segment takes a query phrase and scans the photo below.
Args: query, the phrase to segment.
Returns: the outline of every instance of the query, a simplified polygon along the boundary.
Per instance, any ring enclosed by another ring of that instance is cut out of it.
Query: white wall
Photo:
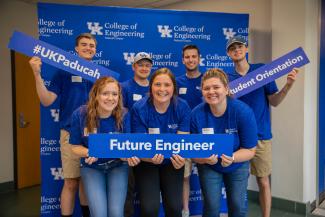
[[[304,48],[311,62],[311,63],[302,68],[297,81],[284,102],[277,108],[273,110],[273,118],[274,145],[273,153],[275,157],[273,162],[274,170],[272,179],[273,189],[272,194],[277,197],[304,202],[316,200],[316,150],[317,128],[317,115],[318,51],[318,15],[319,1],[315,0],[288,0],[284,1],[278,0],[272,0],[272,56],[275,58],[288,51],[299,46]],[[280,87],[285,83],[286,79],[282,78],[278,82]]]
[[[0,118],[0,149],[1,147],[0,156],[0,183],[13,181],[14,177],[13,154],[13,139],[12,108],[11,64],[10,55],[10,51],[7,47],[12,32],[16,29],[37,37],[37,14],[35,5],[31,5],[15,1],[4,0],[0,2],[0,12],[1,16],[0,23],[1,34],[0,43],[0,63],[1,67],[0,78],[0,91],[1,95]]]

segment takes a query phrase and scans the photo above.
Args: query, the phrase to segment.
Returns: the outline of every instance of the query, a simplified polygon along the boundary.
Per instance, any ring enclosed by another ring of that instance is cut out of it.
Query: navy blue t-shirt
[[[225,133],[234,135],[234,141],[233,152],[237,151],[238,149],[243,148],[250,149],[255,147],[257,143],[257,128],[255,118],[252,110],[244,103],[238,100],[227,97],[227,107],[225,112],[222,116],[218,117],[214,116],[210,108],[209,104],[205,103],[205,102],[199,105],[192,111],[191,116],[191,133],[196,134],[225,134]],[[244,163],[234,163],[227,167],[221,167],[221,159],[219,159],[218,163],[214,165],[210,165],[213,169],[219,172],[225,173],[233,171],[242,165]]]
[[[70,125],[70,118],[74,110],[75,110],[80,106],[85,104],[88,100],[89,92],[92,87],[93,83],[87,80],[86,80],[79,76],[72,75],[69,73],[61,70],[57,71],[52,80],[48,89],[48,90],[53,92],[60,98],[59,109],[59,119],[60,129],[65,129],[63,130],[69,131]]]
[[[87,114],[86,112],[87,106],[83,105],[73,112],[71,119],[70,138],[69,143],[72,145],[81,145],[88,148],[88,131],[86,127],[86,118]],[[99,118],[99,128],[97,129],[97,133],[130,133],[130,128],[129,124],[130,122],[128,114],[125,114],[123,122],[123,129],[119,130],[116,126],[116,122],[113,116],[106,118]],[[81,158],[81,164],[88,167],[92,167],[94,165],[104,163],[113,160],[112,158],[100,158],[94,163],[91,166],[84,162],[85,158]]]
[[[251,107],[254,113],[257,122],[258,130],[258,136],[259,140],[268,140],[272,138],[271,123],[269,103],[267,96],[279,92],[275,81],[273,81],[239,98],[238,99],[244,102]],[[228,73],[229,82],[242,77],[240,74],[235,71]],[[264,65],[265,64],[250,64],[249,73]]]
[[[134,103],[138,101],[147,95],[149,91],[149,86],[142,86],[137,83],[136,82],[133,78],[122,83],[121,84],[122,89],[123,101],[124,107],[128,108],[130,111]]]
[[[203,102],[201,88],[201,83],[202,73],[199,77],[195,78],[188,78],[185,73],[184,75],[180,76],[176,78],[178,93],[179,97],[180,97],[185,100],[186,100],[191,109],[192,109],[199,104]]]

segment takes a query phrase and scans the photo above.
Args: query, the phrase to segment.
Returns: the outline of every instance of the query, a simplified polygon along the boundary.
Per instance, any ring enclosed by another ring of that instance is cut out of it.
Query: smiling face
[[[185,66],[186,70],[189,71],[194,71],[198,70],[198,66],[200,62],[200,58],[198,52],[198,50],[194,49],[186,49],[183,54],[183,56],[182,61]]]
[[[99,92],[97,96],[98,109],[97,107],[97,109],[100,116],[109,116],[112,112],[117,106],[119,101],[119,88],[116,82],[110,82],[108,84],[107,82]]]
[[[149,60],[143,59],[133,64],[132,67],[134,72],[134,76],[139,79],[142,80],[147,79],[149,76],[151,71],[152,65],[152,64]]]
[[[76,51],[80,57],[85,59],[87,60],[91,60],[94,56],[96,53],[96,42],[92,39],[84,37],[80,39],[77,46],[75,48]]]
[[[228,49],[227,53],[230,58],[235,62],[239,62],[245,59],[246,59],[246,53],[248,52],[248,48],[243,44],[239,43],[233,43]]]
[[[160,74],[155,77],[152,83],[151,92],[151,94],[155,103],[163,104],[164,103],[169,103],[174,94],[174,92],[175,88],[172,80],[169,76],[168,74]]]
[[[227,95],[228,95],[229,91],[227,87],[221,82],[220,78],[214,77],[212,77],[205,80],[202,85],[202,94],[206,102],[210,105],[220,105],[224,103],[225,103]]]

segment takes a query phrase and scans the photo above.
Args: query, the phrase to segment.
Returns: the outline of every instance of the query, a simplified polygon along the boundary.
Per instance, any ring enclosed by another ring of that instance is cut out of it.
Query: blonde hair
[[[106,84],[113,83],[115,83],[118,87],[118,103],[117,105],[112,112],[112,115],[115,119],[117,129],[120,130],[122,129],[123,121],[123,102],[121,90],[121,87],[118,81],[111,77],[102,77],[95,82],[89,94],[89,100],[87,106],[87,108],[86,127],[89,133],[97,133],[95,132],[99,125],[98,103],[98,102],[97,98]]]
[[[229,82],[228,78],[226,74],[222,69],[217,68],[214,68],[207,70],[202,77],[201,82],[201,89],[203,89],[203,85],[205,81],[211,78],[219,78],[223,85],[228,89],[229,89],[228,82],[229,84]]]

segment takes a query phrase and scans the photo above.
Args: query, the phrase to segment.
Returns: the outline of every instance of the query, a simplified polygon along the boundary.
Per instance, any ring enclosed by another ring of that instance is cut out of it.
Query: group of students
[[[297,68],[288,74],[286,85],[279,92],[274,81],[242,97],[238,100],[231,97],[228,85],[230,81],[243,76],[262,65],[248,63],[246,57],[248,50],[246,42],[241,35],[229,39],[226,46],[227,53],[235,65],[233,72],[226,73],[220,69],[210,69],[203,73],[199,72],[200,52],[196,45],[185,45],[182,52],[182,60],[186,70],[185,74],[176,78],[169,68],[160,68],[151,74],[153,61],[148,53],[141,52],[136,55],[132,67],[135,77],[121,84],[111,77],[102,77],[93,84],[79,77],[60,71],[55,74],[48,89],[44,84],[40,74],[42,61],[37,57],[31,57],[30,64],[35,76],[36,87],[41,103],[45,106],[51,105],[60,95],[60,136],[62,167],[65,179],[61,195],[61,216],[72,216],[74,205],[75,195],[79,187],[79,193],[83,216],[102,217],[113,217],[132,216],[134,185],[139,194],[141,217],[158,217],[161,196],[166,217],[189,217],[189,177],[191,173],[192,160],[197,164],[203,197],[203,217],[214,217],[219,215],[222,182],[225,186],[227,195],[228,216],[233,217],[247,216],[247,207],[245,201],[249,172],[256,176],[260,192],[260,199],[263,217],[270,216],[271,198],[269,179],[271,172],[271,130],[269,104],[276,106],[282,101],[296,79]],[[174,155],[168,159],[158,153],[151,158],[139,158],[135,156],[127,159],[97,158],[88,155],[88,133],[127,133],[172,134],[209,134],[226,133],[234,135],[233,156],[223,156],[212,155],[207,158],[186,159],[179,155]],[[83,33],[76,38],[75,50],[82,59],[91,60],[96,52],[97,41],[91,34]]]

